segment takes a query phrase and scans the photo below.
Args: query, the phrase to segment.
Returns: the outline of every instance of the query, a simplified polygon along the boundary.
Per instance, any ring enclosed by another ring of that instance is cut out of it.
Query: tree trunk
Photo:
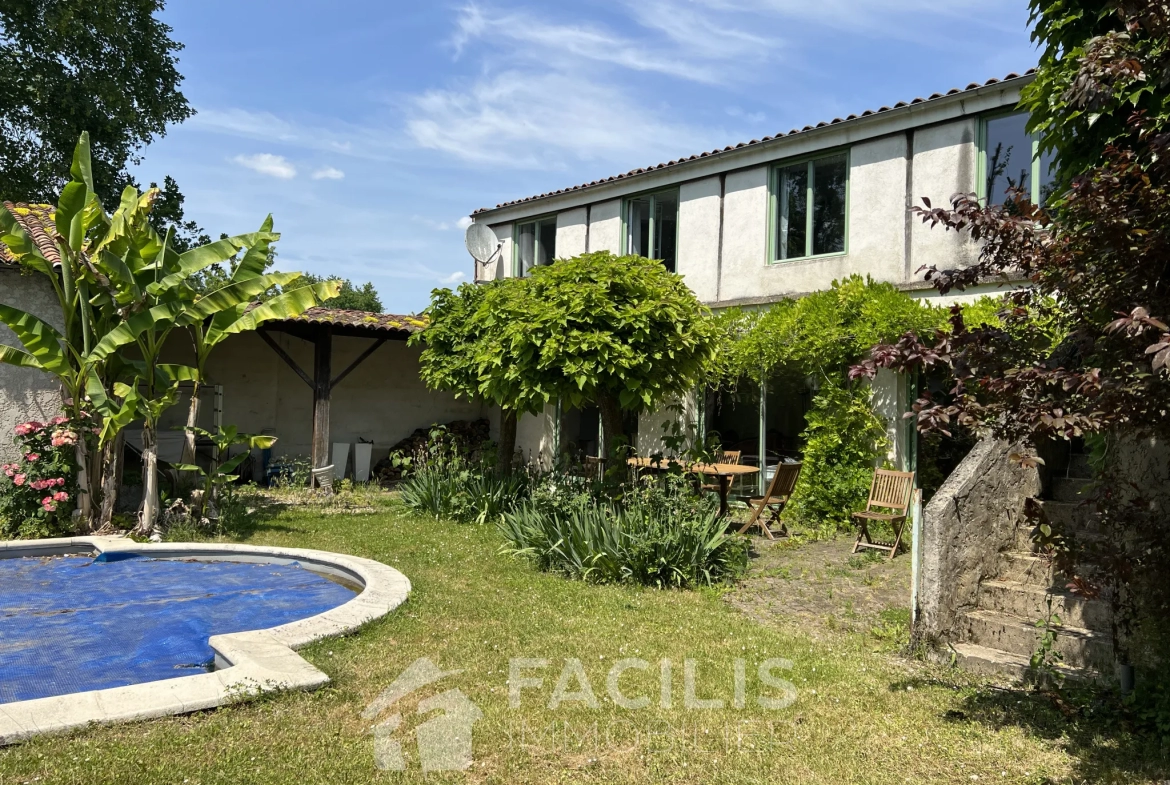
[[[624,443],[623,419],[620,405],[616,396],[606,395],[599,395],[596,402],[599,408],[602,424],[605,449],[605,458],[625,457],[619,453],[619,444]]]
[[[84,532],[92,529],[92,492],[86,434],[78,433],[75,449],[75,457],[78,473],[77,512],[77,528]]]
[[[150,426],[143,426],[143,498],[137,527],[134,533],[143,536],[149,536],[153,531],[157,521],[159,509],[159,497],[157,459],[157,443],[154,428]]]
[[[118,494],[121,487],[125,431],[120,431],[117,437],[112,441],[107,443],[102,450],[102,503],[97,528],[102,529],[112,524],[112,519],[116,510]]]
[[[513,466],[516,447],[518,418],[516,411],[504,409],[501,413],[500,434],[497,452],[497,475],[506,476],[511,474]]]
[[[182,453],[181,462],[192,465],[196,463],[196,437],[194,429],[198,424],[198,419],[200,408],[199,387],[197,383],[192,393],[184,437],[184,444]]]

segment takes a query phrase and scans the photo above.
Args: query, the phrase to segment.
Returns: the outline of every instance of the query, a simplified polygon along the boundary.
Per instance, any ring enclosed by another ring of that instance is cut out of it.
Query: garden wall
[[[927,505],[923,513],[918,636],[935,641],[956,640],[963,612],[975,608],[981,581],[997,576],[1000,566],[1000,552],[1011,548],[1016,539],[1016,528],[1023,519],[1025,499],[1041,494],[1040,474],[1033,468],[1022,468],[1008,458],[1016,448],[1002,440],[982,439],[946,480]]]
[[[35,370],[0,364],[0,462],[10,462],[18,457],[12,438],[15,425],[32,419],[45,421],[59,414],[61,401],[60,388],[49,375]],[[60,306],[49,282],[42,277],[21,274],[19,268],[0,264],[0,303],[25,310],[61,328]],[[19,346],[13,334],[7,327],[0,325],[0,344]]]

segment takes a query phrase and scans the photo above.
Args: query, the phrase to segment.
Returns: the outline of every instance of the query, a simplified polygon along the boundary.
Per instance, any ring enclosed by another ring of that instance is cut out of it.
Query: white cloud
[[[465,216],[453,221],[439,221],[422,216],[414,215],[411,220],[437,231],[447,232],[456,229],[464,232],[473,221],[469,216]]]
[[[331,166],[328,166],[317,170],[312,173],[311,178],[317,180],[325,179],[336,180],[342,180],[345,176],[345,172]]]
[[[282,179],[293,179],[297,174],[295,166],[282,156],[266,153],[259,153],[250,156],[238,155],[232,159],[235,163],[262,174]]]
[[[454,284],[466,279],[466,273],[462,271],[457,271],[441,279],[441,283],[448,284]]]
[[[579,159],[625,160],[661,155],[664,150],[680,155],[700,147],[705,136],[686,126],[666,122],[620,89],[574,73],[543,73],[512,70],[476,81],[465,89],[433,90],[415,98],[406,131],[418,146],[439,151],[470,162],[530,168],[563,168],[566,154]]]
[[[635,19],[642,26],[663,35],[640,35],[632,37],[618,34],[600,25],[582,22],[558,23],[542,20],[528,10],[514,13],[490,12],[474,3],[460,9],[452,44],[460,56],[475,40],[506,41],[515,57],[532,61],[542,67],[568,68],[583,61],[608,64],[635,71],[655,72],[678,78],[707,83],[725,82],[729,71],[740,71],[747,61],[766,60],[778,43],[762,36],[721,26],[699,11],[672,7],[669,0],[647,0],[635,8]]]
[[[456,221],[456,225],[458,229],[465,231],[473,222],[472,218],[469,216],[463,216]]]

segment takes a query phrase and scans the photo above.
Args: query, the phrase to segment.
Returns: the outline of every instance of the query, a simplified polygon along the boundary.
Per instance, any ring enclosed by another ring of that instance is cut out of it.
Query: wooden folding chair
[[[789,535],[786,526],[780,519],[781,513],[791,495],[799,477],[802,467],[802,463],[780,463],[776,468],[774,476],[764,497],[749,498],[748,505],[753,512],[747,523],[738,532],[745,533],[753,526],[759,526],[763,534],[769,539],[775,539],[777,535],[784,537]],[[761,517],[766,510],[770,513],[767,522]],[[774,531],[771,527],[775,523],[779,523],[779,529]]]
[[[739,465],[742,457],[742,451],[724,451],[717,455],[714,462],[724,464]],[[719,484],[703,483],[700,488],[704,491],[708,491],[717,493],[721,490]]]
[[[852,517],[859,521],[860,531],[853,549],[853,553],[865,548],[887,552],[891,560],[899,548],[912,496],[915,476],[913,472],[902,472],[879,469],[874,472],[869,499],[865,511],[852,513]],[[882,542],[873,540],[868,529],[869,521],[881,521],[890,523],[893,528],[895,537],[892,543]],[[882,508],[890,512],[878,512],[874,508]]]

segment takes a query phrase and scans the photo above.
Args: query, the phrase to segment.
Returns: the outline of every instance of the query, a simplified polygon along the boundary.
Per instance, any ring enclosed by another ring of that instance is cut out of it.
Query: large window
[[[518,277],[529,275],[533,267],[550,264],[555,259],[556,229],[556,218],[553,216],[517,225],[515,238],[514,267],[514,275]]]
[[[776,167],[773,177],[773,215],[774,239],[772,258],[779,261],[845,252],[847,227],[848,157],[846,153]]]
[[[980,197],[986,198],[989,205],[1004,204],[1009,188],[1020,188],[1035,204],[1044,204],[1050,196],[1056,170],[1054,158],[1051,153],[1039,154],[1039,140],[1026,132],[1027,113],[1014,113],[987,118],[983,123],[980,156]]]
[[[627,199],[625,213],[625,253],[661,260],[670,272],[676,272],[679,197],[677,191],[671,190]]]

